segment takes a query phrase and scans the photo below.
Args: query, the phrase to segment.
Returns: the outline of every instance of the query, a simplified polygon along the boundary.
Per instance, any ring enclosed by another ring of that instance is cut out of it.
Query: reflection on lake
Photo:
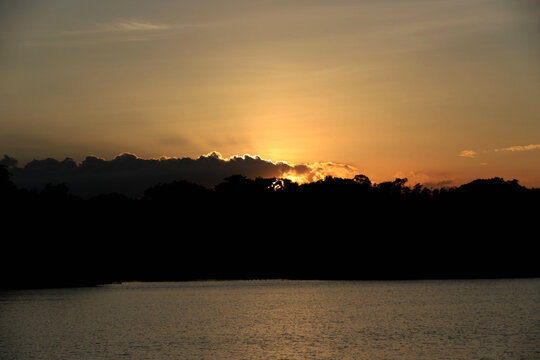
[[[165,283],[130,283],[93,288],[13,291],[0,292],[0,355],[4,359],[287,359],[540,359],[540,279],[516,280],[373,282],[291,281],[286,280]]]

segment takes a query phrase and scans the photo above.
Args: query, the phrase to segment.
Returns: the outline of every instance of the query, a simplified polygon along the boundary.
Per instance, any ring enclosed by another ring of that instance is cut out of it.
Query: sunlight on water
[[[180,283],[131,283],[84,289],[60,289],[0,292],[0,352],[3,359],[306,359],[540,359],[540,279],[528,280],[463,281],[373,282],[265,281],[198,282]]]

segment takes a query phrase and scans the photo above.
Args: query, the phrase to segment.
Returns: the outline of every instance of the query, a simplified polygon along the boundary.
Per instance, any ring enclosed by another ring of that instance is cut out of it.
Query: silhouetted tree
[[[65,184],[49,184],[41,191],[22,191],[15,187],[5,166],[0,166],[0,199],[8,214],[2,225],[20,229],[18,236],[2,242],[1,287],[34,287],[83,285],[130,280],[184,280],[208,278],[389,279],[540,276],[533,238],[540,215],[540,189],[528,189],[515,180],[506,181],[500,178],[476,180],[458,187],[430,189],[420,184],[407,187],[407,178],[376,184],[363,174],[350,179],[330,177],[312,183],[298,184],[286,179],[266,178],[251,179],[241,175],[229,176],[212,190],[183,180],[148,187],[141,199],[131,198],[118,194],[105,194],[84,200],[72,196]],[[38,162],[34,166],[71,167],[71,160]],[[128,166],[140,160],[127,154],[121,166]],[[14,268],[31,270],[18,273]]]
[[[51,202],[58,201],[67,201],[69,198],[69,188],[64,184],[54,184],[48,183],[45,187],[40,193],[40,199]]]
[[[202,186],[186,181],[175,181],[168,184],[159,184],[146,190],[145,190],[143,199],[149,201],[172,202],[180,202],[195,199],[204,200],[209,194],[209,190]]]
[[[15,193],[16,189],[15,184],[10,180],[11,175],[7,169],[5,165],[0,165],[0,199],[3,199],[4,201],[11,200]]]
[[[244,194],[249,192],[253,189],[253,185],[254,181],[242,175],[232,175],[232,176],[225,178],[223,182],[215,186],[215,192],[223,194],[236,194],[234,195]]]

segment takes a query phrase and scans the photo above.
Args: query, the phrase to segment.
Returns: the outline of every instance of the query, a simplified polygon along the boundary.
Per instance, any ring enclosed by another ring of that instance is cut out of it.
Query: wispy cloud
[[[463,157],[471,158],[475,158],[475,157],[477,153],[475,151],[471,150],[462,150],[458,155],[458,156]]]
[[[113,32],[134,32],[153,31],[157,31],[166,30],[172,28],[172,26],[165,24],[159,24],[143,21],[131,19],[132,20],[125,20],[121,19],[116,21],[104,24],[101,24],[93,28],[88,29],[78,30],[65,31],[64,34],[69,35],[78,35],[91,34]]]
[[[63,39],[59,40],[37,41],[28,41],[21,44],[22,46],[29,47],[77,47],[94,46],[100,44],[112,43],[127,42],[136,42],[156,40],[164,38],[164,35],[156,34],[141,34],[136,36],[125,36],[90,38],[67,40]]]
[[[135,19],[120,19],[111,22],[98,24],[92,27],[84,29],[64,31],[44,39],[33,41],[29,41],[22,43],[23,46],[36,47],[75,47],[88,46],[106,43],[138,41],[146,41],[160,39],[167,36],[167,32],[175,28],[181,28],[197,26],[188,24],[176,25],[165,24],[139,20]]]
[[[520,145],[503,148],[499,149],[495,149],[495,152],[504,151],[509,151],[513,152],[520,151],[528,151],[533,150],[540,149],[540,144],[532,144],[528,145]]]
[[[484,150],[480,153],[489,153],[492,151],[496,153],[499,152],[521,152],[535,150],[540,150],[540,144],[530,144],[528,145],[517,145],[503,148],[499,148],[491,150]],[[475,158],[478,153],[473,150],[463,150],[457,155],[461,157],[471,158]],[[487,165],[487,163],[481,163],[481,165]]]

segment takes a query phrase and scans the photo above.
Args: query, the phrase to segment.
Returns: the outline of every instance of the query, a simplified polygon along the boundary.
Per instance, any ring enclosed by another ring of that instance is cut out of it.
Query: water
[[[540,359],[540,279],[527,280],[372,282],[270,281],[197,282],[179,283],[131,283],[84,289],[59,289],[0,292],[0,358],[5,359],[368,359]]]

